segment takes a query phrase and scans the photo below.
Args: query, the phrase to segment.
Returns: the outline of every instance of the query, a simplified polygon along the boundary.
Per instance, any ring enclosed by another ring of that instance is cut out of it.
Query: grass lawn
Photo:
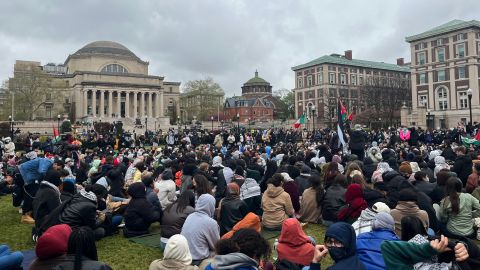
[[[97,242],[97,247],[99,256],[99,260],[108,263],[114,269],[148,269],[149,264],[156,259],[162,258],[162,252],[157,249],[148,247],[134,243],[124,238],[120,233],[113,236],[105,238]],[[8,244],[12,250],[26,250],[34,248],[34,244],[31,238],[31,231],[32,225],[20,224],[21,215],[18,213],[18,209],[13,207],[11,203],[11,196],[1,196],[0,201],[0,244]],[[312,235],[319,243],[323,242],[325,231],[325,226],[310,224],[305,231],[307,235]],[[322,263],[323,268],[331,263],[331,259],[327,257],[324,264]],[[272,245],[274,240],[272,239]]]

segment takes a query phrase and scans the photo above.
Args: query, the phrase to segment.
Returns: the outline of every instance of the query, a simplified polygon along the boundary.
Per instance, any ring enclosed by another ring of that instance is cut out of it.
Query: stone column
[[[130,92],[126,92],[125,110],[125,118],[129,118],[130,116],[129,112],[130,102]]]
[[[118,91],[117,94],[118,92],[117,99],[117,111],[116,113],[118,117],[121,117],[121,97],[122,91]]]
[[[105,105],[104,100],[104,94],[105,94],[104,90],[100,90],[99,93],[100,91],[100,104],[99,113],[99,117],[104,117],[104,109]]]
[[[84,90],[83,93],[83,113],[82,117],[88,116],[88,90]]]
[[[138,104],[137,105],[138,100],[137,97],[137,93],[138,92],[134,91],[133,96],[134,100],[133,98],[133,104],[134,106],[133,111],[134,109],[133,118],[135,119],[137,118],[137,114],[138,108],[137,110]]]
[[[91,104],[92,108],[92,117],[96,116],[96,90],[94,89],[92,89],[92,100]]]
[[[142,119],[145,115],[145,93],[143,92],[141,92],[140,99],[141,97],[140,104],[140,116]]]
[[[157,117],[155,118],[160,117],[160,104],[159,100],[160,102],[159,92],[156,92],[155,95],[155,102],[154,100],[155,108],[155,115],[153,116]]]
[[[148,95],[148,117],[153,117],[153,109],[152,111],[153,105],[153,92],[149,92]]]
[[[108,117],[112,117],[113,111],[113,93],[115,92],[111,91],[108,91],[108,107],[107,111],[108,113]]]
[[[160,105],[159,106],[159,110],[160,114],[159,117],[163,117],[164,115],[164,95],[163,91],[160,92],[159,101]]]

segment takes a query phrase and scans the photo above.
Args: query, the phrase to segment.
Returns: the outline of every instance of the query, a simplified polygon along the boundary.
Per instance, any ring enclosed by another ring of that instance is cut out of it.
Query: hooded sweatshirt
[[[198,199],[195,208],[195,212],[188,216],[182,228],[181,234],[187,239],[192,257],[193,260],[202,260],[211,257],[213,254],[215,244],[220,238],[220,233],[218,224],[213,218],[215,207],[215,198],[209,194],[203,194]]]
[[[359,259],[357,255],[356,248],[356,237],[355,232],[352,226],[344,222],[337,222],[330,226],[327,230],[325,236],[326,237],[334,238],[343,244],[345,247],[337,249],[344,249],[344,255],[340,257],[333,258],[332,254],[333,248],[329,248],[330,255],[331,255],[335,262],[336,263],[327,269],[332,270],[346,270],[344,269],[367,270],[363,264]]]
[[[242,253],[231,253],[224,255],[219,255],[215,256],[213,262],[204,269],[207,270],[222,270],[243,269],[257,269],[258,263],[253,259],[246,255]]]
[[[156,209],[146,198],[146,190],[145,185],[141,182],[131,184],[128,190],[128,194],[132,197],[125,211],[124,217],[125,219],[125,224],[124,235],[127,237],[136,236],[146,234],[149,232],[148,230],[151,223],[158,221],[161,219],[162,214],[159,209]]]
[[[358,183],[349,185],[345,194],[345,198],[347,205],[347,207],[341,210],[338,214],[338,219],[345,221],[351,221],[352,222],[358,218],[363,210],[367,208],[367,204],[363,197],[363,192],[362,188]]]
[[[157,260],[153,261],[150,265],[149,270],[163,270],[167,269],[190,270],[197,269],[197,266],[191,266],[192,260],[187,240],[185,237],[179,234],[176,234],[169,239],[165,247],[164,256],[163,260]]]
[[[262,224],[267,227],[272,228],[277,228],[281,226],[285,220],[294,214],[294,211],[290,197],[290,195],[284,191],[282,186],[277,187],[272,184],[268,184],[267,189],[262,197],[262,210],[263,208]]]
[[[287,260],[296,264],[306,266],[310,264],[313,258],[314,254],[315,248],[306,234],[304,233],[298,220],[294,218],[289,218],[284,222],[277,247],[278,257],[279,260]]]
[[[260,218],[256,215],[255,214],[250,212],[240,221],[228,232],[221,237],[223,239],[228,239],[232,237],[235,232],[239,230],[244,228],[248,228],[253,229],[260,233],[261,229],[261,227]]]

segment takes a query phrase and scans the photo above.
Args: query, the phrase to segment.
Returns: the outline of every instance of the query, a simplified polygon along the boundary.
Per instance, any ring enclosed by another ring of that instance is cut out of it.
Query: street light
[[[313,123],[313,131],[315,134],[315,115],[316,109],[315,105],[312,105],[311,109],[313,121],[312,125]]]
[[[59,125],[61,116],[59,113],[57,116],[57,128],[59,132],[59,127],[60,123]]]
[[[211,116],[211,122],[212,126],[211,130],[213,131],[213,122],[214,118],[215,117]]]
[[[149,118],[145,117],[145,133],[147,133],[148,127],[148,119]]]
[[[473,128],[472,123],[473,125],[472,118],[472,107],[471,102],[473,94],[473,91],[470,87],[467,91],[468,98],[469,104],[469,112],[470,120],[469,124],[470,132],[473,132]]]
[[[240,118],[240,114],[238,112],[236,116],[237,116],[237,125],[238,133],[240,134],[239,122]]]
[[[9,118],[11,129],[11,137],[13,141],[14,131],[13,124],[14,126],[14,124],[12,116],[10,114]]]
[[[427,129],[430,129],[431,127],[431,114],[430,109],[427,109]]]

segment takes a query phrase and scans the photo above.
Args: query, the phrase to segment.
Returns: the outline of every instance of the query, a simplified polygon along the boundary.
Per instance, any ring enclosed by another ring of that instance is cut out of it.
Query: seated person
[[[95,242],[95,235],[92,229],[88,227],[81,227],[73,230],[69,238],[68,243],[67,255],[64,262],[59,264],[52,269],[58,270],[69,269],[94,270],[111,270],[112,268],[108,265],[102,262],[99,262],[98,259],[97,250]]]
[[[248,207],[246,203],[239,198],[240,187],[236,183],[232,182],[232,183],[227,184],[226,197],[221,200],[219,204],[218,219],[217,217],[220,227],[220,235],[224,234],[231,230],[236,223],[243,219],[248,212]]]
[[[215,244],[220,238],[219,226],[213,218],[215,207],[215,198],[209,194],[204,194],[199,197],[195,206],[195,212],[189,215],[185,221],[181,233],[188,241],[190,250],[192,257],[192,265],[200,265],[203,260],[213,256]]]
[[[72,231],[68,225],[64,224],[61,224],[50,227],[41,237],[39,237],[35,247],[35,253],[37,257],[29,266],[29,270],[33,270],[50,269],[60,263],[64,262],[68,247],[68,241]]]
[[[164,251],[163,255],[163,259],[154,260],[149,266],[149,270],[162,270],[167,269],[176,270],[195,270],[199,267],[191,265],[192,259],[189,248],[187,240],[185,237],[179,234],[175,234],[169,238]]]
[[[337,218],[340,221],[344,221],[349,223],[353,223],[360,215],[362,211],[367,208],[367,204],[363,197],[363,190],[361,184],[350,184],[347,189],[345,196],[347,207],[344,208],[338,213]]]
[[[290,218],[285,220],[282,228],[277,247],[278,256],[278,260],[286,260],[300,266],[306,266],[310,265],[314,255],[315,248],[314,244],[311,239],[304,232],[298,220],[294,218]]]
[[[428,215],[426,211],[420,209],[417,203],[418,194],[414,190],[410,188],[406,188],[398,192],[398,197],[399,199],[395,208],[391,210],[390,214],[391,214],[395,221],[395,231],[398,237],[402,238],[402,230],[401,221],[404,216],[415,216],[419,218],[423,223],[426,231],[429,226],[429,219]]]
[[[195,211],[195,196],[192,190],[185,190],[175,202],[167,207],[166,208],[163,213],[160,224],[161,224],[161,231],[160,248],[164,249],[170,237],[177,234],[180,234],[184,223],[188,216]]]
[[[251,212],[250,212],[240,221],[228,232],[221,237],[221,239],[227,239],[232,237],[233,233],[241,229],[246,228],[254,229],[256,231],[260,233],[261,231],[261,226],[260,217],[255,214]]]
[[[277,173],[272,176],[268,181],[267,189],[262,197],[262,207],[263,211],[262,222],[263,226],[267,229],[274,230],[281,230],[282,225],[285,220],[293,215],[294,211],[290,197],[288,193],[284,191],[283,186],[284,179],[282,175]]]
[[[148,234],[151,223],[155,222],[160,221],[162,215],[161,208],[156,208],[147,200],[146,195],[146,189],[145,185],[141,182],[136,182],[128,187],[128,194],[132,197],[125,211],[124,216],[125,221],[124,234],[125,237],[130,237]]]
[[[322,208],[321,208],[325,194],[325,191],[321,182],[321,177],[316,175],[312,175],[307,179],[309,183],[309,187],[304,190],[300,203],[301,205],[299,214],[301,215],[299,219],[303,222],[314,223],[321,223],[321,216]]]
[[[53,170],[49,170],[46,174],[43,181],[41,182],[38,190],[33,201],[33,217],[35,220],[35,227],[38,229],[43,222],[45,217],[61,204],[60,198],[61,194],[59,188],[62,183],[60,172]]]
[[[352,225],[355,231],[357,236],[362,233],[371,231],[373,222],[375,219],[376,214],[383,212],[390,213],[390,209],[386,204],[381,202],[376,202],[371,208],[367,208],[361,212],[360,216]]]
[[[245,177],[245,181],[243,184],[240,188],[240,199],[244,201],[247,204],[248,208],[248,212],[252,212],[260,216],[262,215],[261,201],[262,197],[262,196],[259,184],[255,181],[255,179],[247,177],[246,179]]]
[[[154,184],[153,177],[149,174],[142,176],[142,183],[145,185],[146,189],[146,198],[148,202],[154,206],[154,208],[159,209],[163,209],[160,204],[160,202],[156,192],[154,188]]]
[[[389,213],[381,212],[376,214],[372,223],[372,231],[359,234],[356,241],[358,257],[368,269],[387,269],[381,251],[381,244],[385,241],[397,241],[399,240],[394,231],[395,222],[392,216]]]
[[[322,213],[323,223],[327,226],[337,221],[337,216],[341,209],[341,208],[345,206],[346,178],[343,174],[337,174],[334,179],[332,185],[327,188],[323,202],[322,209]]]

